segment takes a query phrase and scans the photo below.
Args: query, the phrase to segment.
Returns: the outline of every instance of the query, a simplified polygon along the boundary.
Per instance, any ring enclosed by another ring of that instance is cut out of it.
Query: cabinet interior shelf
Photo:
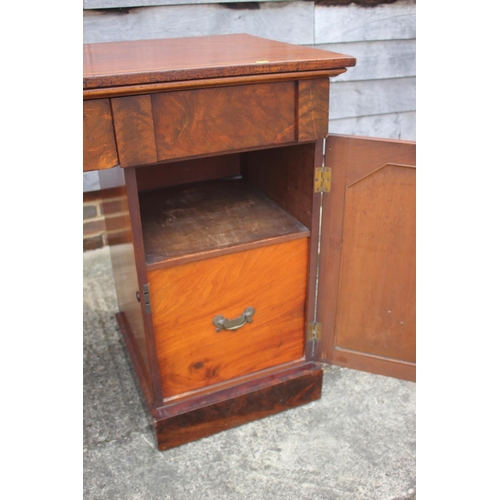
[[[252,185],[241,178],[221,179],[168,187],[155,190],[141,192],[139,196],[144,244],[147,268],[151,270],[180,264],[270,244],[274,244],[300,238],[309,237],[310,233],[308,229]]]

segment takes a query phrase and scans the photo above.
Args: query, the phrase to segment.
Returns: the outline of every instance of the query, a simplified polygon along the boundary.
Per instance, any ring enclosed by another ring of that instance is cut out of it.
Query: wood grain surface
[[[258,6],[254,4],[238,5],[206,5],[204,0],[163,0],[163,5],[158,5],[154,8],[114,9],[108,4],[104,10],[96,11],[83,10],[84,31],[84,43],[109,42],[124,40],[134,40],[182,37],[187,35],[197,37],[224,33],[250,33],[254,35],[299,45],[309,45],[314,43],[314,4],[307,2],[277,2],[273,1]],[[127,7],[147,4],[151,0],[128,0]],[[198,5],[180,5],[194,2]],[[173,8],[165,4],[175,5]],[[153,0],[157,5],[159,0]]]
[[[320,193],[314,193],[314,180],[315,168],[320,168],[322,164],[323,152],[323,141],[319,140],[314,143],[303,144],[258,151],[254,151],[241,154],[241,168],[243,177],[258,188],[305,226],[311,230],[309,245],[308,289],[307,296],[306,320],[308,324],[313,322],[315,313],[317,254],[319,237],[319,222],[321,197]],[[306,342],[306,359],[310,359],[318,354],[313,351],[312,342]]]
[[[411,77],[380,80],[335,82],[330,89],[330,105],[329,114],[330,120],[334,120],[392,113],[410,112],[416,110],[416,77]]]
[[[247,152],[241,155],[241,169],[243,177],[260,190],[310,230],[313,224],[312,215],[312,202],[314,191],[315,143]]]
[[[156,354],[151,315],[146,314],[142,286],[147,283],[147,278],[142,235],[136,179],[134,168],[124,169],[118,166],[110,169],[98,171],[103,194],[103,208],[106,215],[106,224],[119,309],[123,319],[121,326],[123,334],[134,339],[127,345],[135,350],[135,357],[143,364],[138,374],[140,380],[145,378],[150,387],[150,394],[153,398],[151,404],[155,406],[161,405],[163,401],[158,363]]]
[[[298,142],[312,141],[326,137],[328,133],[328,118],[330,82],[328,78],[298,81],[297,110],[297,114]]]
[[[339,8],[331,8],[328,2],[315,4],[315,43],[319,44],[332,43],[358,42],[380,40],[391,40],[416,39],[416,1],[398,1],[371,6],[367,8],[361,7],[352,2]]]
[[[160,92],[168,92],[184,90],[254,84],[259,83],[269,83],[283,81],[298,81],[306,79],[313,79],[338,76],[346,72],[346,67],[333,70],[327,70],[307,71],[292,73],[286,72],[282,73],[228,77],[223,77],[207,79],[201,79],[156,83],[120,86],[91,89],[84,89],[83,94],[83,100],[89,100],[94,99],[157,93]]]
[[[229,151],[264,145],[288,143],[295,140],[295,89],[293,81],[239,86],[152,94],[152,98],[157,148],[159,160],[186,157],[202,154]]]
[[[222,155],[186,160],[176,161],[137,168],[136,173],[138,190],[143,191],[176,185],[227,177],[234,177],[240,175],[240,154],[232,154]]]
[[[259,146],[289,143],[295,141],[295,82],[279,82],[227,87],[181,91],[139,96],[112,98],[112,103],[115,122],[116,137],[121,166],[141,165],[164,160],[237,150]]]
[[[125,314],[122,312],[118,312],[115,316],[125,343],[128,353],[144,396],[147,407],[151,410],[154,406],[154,397],[152,390],[151,380],[147,369],[142,358],[141,351],[136,341],[136,336],[132,331]]]
[[[337,345],[342,348],[415,363],[415,167],[387,164],[378,170],[347,186],[344,210],[344,229],[337,317],[336,321]]]
[[[355,65],[355,60],[352,56],[279,42],[244,34],[218,36],[175,38],[104,43],[98,44],[85,44],[83,51],[84,66],[83,75],[83,88],[93,88],[207,78],[288,72],[294,72],[342,68]]]
[[[96,100],[83,102],[83,170],[87,171],[105,169],[116,166],[118,162],[113,126],[110,104],[109,99],[100,99]]]
[[[159,450],[164,450],[211,435],[215,433],[319,399],[321,395],[323,372],[318,366],[308,363],[292,369],[230,388],[153,411],[154,422]]]
[[[250,184],[240,179],[222,179],[179,186],[141,193],[140,198],[141,214],[146,261],[149,269],[164,267],[172,263],[184,262],[206,256],[207,252],[229,249],[236,252],[243,245],[253,244],[260,245],[262,241],[273,240],[280,238],[303,238],[309,236],[309,230]]]
[[[112,169],[100,171],[100,181],[102,189],[102,204],[106,219],[107,227],[107,235],[110,252],[119,310],[123,319],[122,333],[132,339],[133,347],[136,351],[135,355],[141,366],[139,377],[146,379],[150,394],[153,394],[150,372],[145,326],[142,313],[141,303],[137,301],[136,294],[140,289],[138,278],[138,272],[135,257],[129,205],[123,169],[116,167]]]
[[[116,139],[121,166],[127,166],[154,163],[158,160],[156,147],[152,109],[151,96],[147,95],[142,96],[124,97],[111,99],[113,114]]]
[[[325,166],[332,166],[332,193],[324,196],[318,309],[318,317],[323,326],[323,335],[321,347],[322,359],[333,363],[411,380],[415,379],[415,170],[415,143],[410,142],[341,136],[332,136],[327,139]]]
[[[301,358],[304,354],[305,310],[308,251],[308,239],[297,240],[165,269],[155,270],[148,273],[156,346],[162,378],[163,396],[169,397]],[[239,318],[247,307],[255,308],[253,321],[234,331],[217,331],[211,320],[221,314],[228,319]]]

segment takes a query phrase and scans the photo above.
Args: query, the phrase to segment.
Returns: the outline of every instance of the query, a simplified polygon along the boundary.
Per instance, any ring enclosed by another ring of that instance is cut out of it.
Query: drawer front
[[[109,99],[98,99],[83,102],[83,170],[87,171],[104,169],[116,166],[118,162],[110,103]]]
[[[326,136],[328,127],[328,99],[329,79],[305,81],[291,81],[177,91],[113,98],[112,105],[119,159],[122,166],[133,166],[180,158],[259,147],[314,140]]]
[[[158,93],[149,95],[114,98],[112,103],[120,162],[122,166],[138,165],[173,159],[253,147],[293,142],[295,138],[295,91],[294,82],[283,82]]]
[[[163,397],[170,397],[302,358],[304,353],[305,311],[308,239],[303,239],[231,254],[175,267],[148,272],[150,295],[157,352],[162,380]],[[214,318],[221,315],[244,325],[235,330],[217,330],[213,323]],[[249,306],[255,310],[250,322],[244,322],[241,317]]]

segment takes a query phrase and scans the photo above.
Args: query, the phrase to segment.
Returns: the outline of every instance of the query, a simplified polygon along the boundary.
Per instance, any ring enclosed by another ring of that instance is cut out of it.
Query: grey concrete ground
[[[416,498],[415,453],[415,384],[408,382],[348,369],[325,365],[323,395],[319,401],[164,452],[157,451],[153,433],[114,316],[117,307],[108,252],[107,248],[84,253],[84,499],[212,500],[391,500]]]

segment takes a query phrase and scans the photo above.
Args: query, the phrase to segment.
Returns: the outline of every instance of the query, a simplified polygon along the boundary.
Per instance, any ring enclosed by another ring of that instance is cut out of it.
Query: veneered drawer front
[[[149,272],[150,295],[157,352],[162,380],[163,396],[170,397],[301,358],[304,353],[304,335],[308,238],[297,240]],[[230,320],[241,316],[247,307],[253,307],[255,311],[252,321],[233,331],[225,330],[217,331],[212,321],[219,314]]]
[[[148,95],[113,98],[112,102],[120,164],[125,167],[179,158],[265,146],[289,143],[296,141],[295,81],[280,82],[166,92]]]
[[[113,128],[113,124],[109,99],[98,99],[83,101],[83,170],[87,171],[103,169],[114,167],[118,164],[118,159]]]

